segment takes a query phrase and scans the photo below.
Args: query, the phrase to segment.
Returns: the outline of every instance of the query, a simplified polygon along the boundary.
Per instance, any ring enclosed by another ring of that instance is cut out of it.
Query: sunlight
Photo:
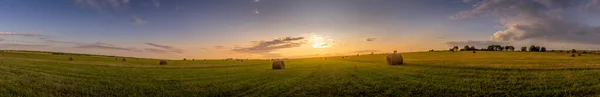
[[[313,48],[327,48],[331,47],[331,45],[327,43],[325,38],[321,36],[315,35],[317,34],[312,34],[310,37],[310,43],[312,44]]]

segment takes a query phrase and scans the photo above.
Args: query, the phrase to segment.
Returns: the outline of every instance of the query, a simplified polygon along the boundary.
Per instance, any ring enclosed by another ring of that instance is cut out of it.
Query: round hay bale
[[[572,52],[571,57],[575,57],[575,53],[573,53]]]
[[[473,53],[476,53],[476,51],[473,51]]]
[[[124,59],[123,57],[122,61],[126,61],[125,57]]]
[[[159,63],[159,65],[167,65],[167,61],[165,60],[160,60]]]
[[[386,60],[388,65],[399,65],[403,64],[403,58],[400,54],[396,53],[396,51],[393,52],[395,53],[387,55]]]
[[[578,53],[578,56],[582,56],[582,53]]]
[[[69,61],[73,61],[73,58],[71,57],[68,58]]]
[[[273,69],[284,69],[285,67],[284,61],[280,60],[276,60],[278,61],[273,61],[272,66]]]

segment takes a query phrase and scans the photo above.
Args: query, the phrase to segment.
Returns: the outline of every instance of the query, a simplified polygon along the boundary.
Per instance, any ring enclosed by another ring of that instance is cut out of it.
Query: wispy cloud
[[[100,49],[115,50],[130,51],[139,52],[143,52],[140,50],[138,50],[134,48],[119,47],[115,45],[105,43],[97,42],[99,43],[85,44],[80,44],[74,48],[83,48],[96,49]]]
[[[364,39],[369,42],[371,41],[375,41],[377,38],[372,37]]]
[[[252,45],[248,47],[239,47],[232,50],[233,51],[243,53],[268,53],[276,50],[288,48],[298,47],[307,42],[301,41],[305,38],[303,37],[286,37],[284,38],[276,39],[268,41],[254,41]]]
[[[225,47],[220,45],[215,45],[214,48],[217,49],[223,49]]]
[[[146,21],[136,16],[135,16],[130,19],[130,23],[135,25],[139,25],[147,23]]]
[[[54,43],[67,44],[80,44],[82,43],[75,42],[65,41],[51,40],[46,40],[47,43]]]
[[[106,7],[107,8],[118,8],[129,4],[130,0],[74,0],[75,2],[76,3],[85,7],[86,7],[98,10],[100,11],[104,11]]]
[[[260,11],[257,9],[256,9],[252,12],[255,14],[260,14]]]
[[[16,32],[0,32],[0,36],[17,36],[32,37],[48,37],[47,35],[35,34],[20,33]]]
[[[9,43],[7,44],[0,44],[0,45],[4,46],[13,47],[44,47],[49,46],[51,45],[36,44],[27,44],[13,43]]]
[[[172,52],[179,53],[183,53],[183,50],[173,47],[174,46],[161,45],[153,43],[145,43],[145,44],[155,47],[160,48],[162,49],[156,49],[150,48],[145,50],[154,51],[163,50],[165,52]]]

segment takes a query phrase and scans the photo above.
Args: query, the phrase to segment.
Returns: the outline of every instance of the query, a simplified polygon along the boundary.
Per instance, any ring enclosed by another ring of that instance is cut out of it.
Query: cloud
[[[480,47],[486,47],[490,45],[505,45],[509,44],[508,42],[504,42],[490,41],[475,41],[469,40],[467,41],[452,41],[444,43],[446,44],[446,45],[451,47],[456,46],[457,46],[461,47],[466,45]]]
[[[169,52],[169,51],[161,49],[151,48],[145,48],[144,50],[149,52],[160,53],[165,53]]]
[[[201,50],[209,50],[206,48],[198,48]]]
[[[82,48],[99,49],[116,50],[128,51],[141,52],[143,51],[132,48],[119,47],[115,45],[109,44],[98,42],[99,43],[85,44],[80,44],[74,48]]]
[[[255,0],[252,2],[256,3],[260,2],[260,0]]]
[[[97,10],[103,12],[109,10],[113,10],[118,9],[123,7],[127,7],[131,4],[131,0],[74,0],[75,3],[81,6]],[[145,1],[146,3],[150,3],[152,4],[156,7],[160,7],[160,2],[157,0],[138,0],[141,1]]]
[[[353,51],[353,53],[366,53],[377,52],[380,50],[359,50],[357,51]]]
[[[147,23],[146,22],[146,21],[138,17],[135,16],[130,19],[130,23],[133,24],[138,25]]]
[[[168,52],[183,53],[183,50],[173,47],[174,46],[161,45],[153,43],[145,43],[145,44],[155,47],[159,48],[164,49],[165,52],[169,51]],[[148,49],[151,51],[156,51],[159,49]]]
[[[68,44],[80,44],[82,43],[74,42],[65,41],[51,40],[46,40],[47,43],[55,43]]]
[[[77,4],[94,9],[101,11],[104,11],[106,7],[107,8],[118,8],[122,6],[124,6],[129,4],[130,0],[74,0],[76,4]]]
[[[215,45],[214,48],[217,49],[223,49],[225,47],[220,45]]]
[[[589,0],[591,1],[584,6],[584,10],[587,12],[593,12],[595,13],[600,12],[600,0]]]
[[[0,44],[3,46],[8,46],[23,47],[42,47],[51,46],[49,45],[34,44],[28,44],[14,43],[11,43],[7,44]]]
[[[35,34],[17,33],[19,32],[0,32],[0,36],[17,36],[32,37],[48,37],[47,35]]]
[[[366,38],[365,40],[369,42],[372,41],[374,41],[378,38],[369,37],[371,38]]]
[[[597,3],[598,1],[594,0],[584,5],[576,5],[577,0],[483,0],[475,5],[472,10],[458,12],[456,15],[448,17],[456,20],[472,18],[484,15],[489,15],[498,16],[505,29],[494,33],[489,40],[496,41],[520,41],[529,39],[538,40],[544,40],[558,42],[580,43],[591,44],[600,44],[600,27],[587,24],[579,20],[577,15],[585,14],[580,11],[576,11],[577,7]]]
[[[238,47],[232,50],[233,51],[241,53],[269,53],[276,50],[288,48],[298,47],[307,42],[301,40],[304,40],[304,37],[284,37],[286,38],[281,38],[268,41],[253,41],[253,45],[252,45],[248,47]]]
[[[153,3],[155,7],[160,7],[160,2],[157,0],[152,0],[152,4]]]
[[[256,9],[252,12],[255,14],[260,14],[259,10],[257,9]]]

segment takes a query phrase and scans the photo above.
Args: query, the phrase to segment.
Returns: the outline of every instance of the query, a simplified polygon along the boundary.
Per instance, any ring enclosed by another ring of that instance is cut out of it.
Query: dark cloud
[[[144,43],[146,44],[154,47],[161,48],[163,51],[168,52],[183,53],[183,50],[173,47],[174,46],[161,45],[153,43]],[[150,48],[146,50],[152,51],[156,51],[160,49],[154,49]]]
[[[297,47],[302,46],[300,45],[307,43],[301,40],[304,40],[304,37],[286,37],[284,38],[276,39],[268,41],[255,41],[253,45],[248,47],[239,47],[232,50],[233,51],[243,53],[267,53],[280,49]]]
[[[504,42],[488,41],[475,41],[470,40],[466,41],[455,41],[447,42],[446,45],[451,47],[456,46],[457,46],[461,47],[466,45],[478,47],[486,47],[490,45],[505,45],[509,44],[508,42]]]
[[[466,11],[462,11],[453,16],[448,17],[451,19],[466,19],[486,15],[491,15],[500,17],[502,24],[506,29],[494,33],[491,37],[491,41],[518,41],[530,39],[539,40],[544,40],[558,42],[582,43],[591,44],[600,44],[600,27],[584,23],[579,20],[577,15],[585,14],[587,13],[581,13],[573,14],[573,12],[583,12],[581,11],[575,11],[575,7],[593,5],[599,1],[593,0],[584,5],[581,5],[578,0],[483,0],[476,4],[472,10]]]
[[[82,48],[99,49],[116,50],[128,51],[141,52],[143,51],[132,48],[119,47],[115,45],[103,43],[97,42],[99,43],[87,44],[80,44],[74,48]]]
[[[371,42],[369,41],[374,41],[378,38],[369,37],[371,38],[367,38],[364,40]]]
[[[223,49],[225,47],[220,45],[215,45],[214,48],[217,49]]]
[[[366,53],[377,52],[380,50],[359,50],[357,51],[353,51],[353,53]]]

